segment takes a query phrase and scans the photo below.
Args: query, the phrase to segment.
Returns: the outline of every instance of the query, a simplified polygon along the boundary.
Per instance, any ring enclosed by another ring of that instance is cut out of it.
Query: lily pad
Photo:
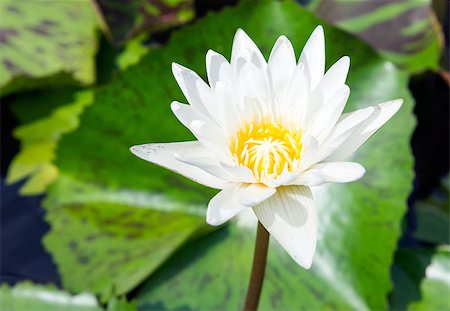
[[[88,0],[80,1],[56,1],[49,3],[37,1],[1,1],[0,6],[0,13],[2,17],[0,24],[0,47],[2,51],[0,58],[0,87],[3,95],[27,88],[35,88],[49,85],[74,83],[86,85],[95,82],[95,68],[94,59],[97,48],[96,32],[98,25],[97,18],[93,9]]]
[[[123,70],[129,67],[138,63],[143,56],[147,54],[150,48],[148,45],[145,45],[145,41],[147,41],[149,36],[147,34],[143,34],[127,41],[122,52],[117,56],[116,61],[118,67]]]
[[[194,16],[193,0],[142,0],[144,1],[135,0],[127,1],[126,3],[106,0],[95,0],[98,11],[102,14],[106,29],[109,36],[114,43],[121,44],[143,32],[151,32],[158,31],[190,21]]]
[[[422,71],[428,69],[437,69],[439,65],[440,51],[442,47],[442,30],[431,8],[431,0],[417,1],[360,1],[336,0],[314,0],[308,5],[317,15],[326,21],[340,28],[356,35],[371,45],[389,59],[403,68],[413,71]]]
[[[426,269],[425,278],[421,284],[421,293],[422,297],[420,301],[412,303],[407,310],[416,311],[422,310],[425,311],[429,311],[450,310],[450,302],[449,298],[450,294],[450,249],[448,246],[440,248],[433,256],[431,263]]]
[[[395,283],[394,291],[391,293],[390,306],[391,310],[418,310],[437,311],[450,309],[450,302],[448,298],[450,293],[450,250],[448,246],[441,246],[436,249],[414,248],[402,248],[396,253],[395,262],[393,269],[393,279]]]
[[[21,143],[21,147],[20,151],[13,159],[8,169],[8,173],[6,183],[11,184],[28,177],[28,181],[21,187],[20,192],[23,195],[35,195],[44,192],[47,188],[58,176],[58,169],[53,163],[56,147],[61,136],[73,130],[78,126],[79,120],[79,116],[86,106],[90,105],[93,100],[93,95],[91,91],[81,91],[74,95],[75,99],[72,103],[64,105],[58,108],[49,116],[21,126],[15,129],[13,134]]]
[[[343,32],[325,25],[328,67],[343,55],[351,56],[352,66],[348,82],[352,91],[347,111],[401,97],[406,101],[400,112],[359,151],[355,158],[366,167],[367,173],[362,181],[348,185],[333,185],[316,189],[315,193],[319,212],[319,248],[311,271],[301,270],[276,243],[272,243],[266,281],[262,296],[262,309],[387,309],[386,297],[391,287],[389,272],[412,179],[412,158],[408,141],[415,123],[411,113],[412,101],[407,88],[408,75],[384,59],[362,42]],[[192,25],[175,32],[165,47],[152,49],[138,64],[120,73],[112,83],[96,91],[94,104],[88,107],[82,117],[77,130],[63,137],[59,146],[56,163],[62,175],[97,188],[89,197],[98,204],[107,200],[125,199],[122,195],[111,196],[116,188],[121,194],[129,193],[128,199],[135,204],[143,193],[164,198],[164,202],[179,202],[179,211],[188,210],[193,203],[204,207],[214,193],[179,176],[133,157],[126,148],[139,143],[192,140],[193,136],[179,124],[169,109],[170,101],[183,99],[169,69],[173,60],[195,70],[205,77],[205,54],[209,48],[229,56],[232,38],[237,28],[241,27],[253,38],[267,57],[277,37],[283,34],[291,39],[298,54],[314,27],[323,22],[293,2],[261,1],[242,1],[239,6],[211,14]],[[139,293],[138,304],[156,309],[239,309],[243,303],[252,253],[254,219],[244,219],[226,229],[230,232],[211,244],[205,240],[189,246],[175,255]],[[72,267],[61,269],[64,285],[74,288],[77,283],[71,279],[77,266],[70,261],[65,260],[61,250],[47,242],[47,246],[56,258],[59,266]],[[74,200],[79,193],[76,189],[70,194],[52,186],[51,197],[58,200]],[[65,235],[69,228],[60,226],[59,239],[69,242]],[[48,201],[47,209],[50,214],[55,204]],[[55,217],[49,221],[54,227],[60,216]]]
[[[449,178],[447,177],[445,182],[443,182],[440,188],[435,190],[433,194],[427,199],[416,202],[415,208],[417,223],[417,228],[414,233],[414,237],[421,241],[438,244],[450,244],[450,221],[449,208],[450,210],[449,201]]]
[[[5,284],[0,287],[0,306],[2,310],[13,311],[36,310],[57,311],[61,310],[74,311],[101,311],[102,309],[99,305],[94,295],[88,293],[84,293],[73,296],[64,291],[58,289],[53,286],[36,285],[29,282],[23,282],[11,287]]]
[[[61,274],[64,288],[75,292],[88,291],[98,294],[103,302],[114,296],[123,295],[140,283],[183,243],[204,226],[203,217],[173,211],[174,204],[169,205],[172,209],[164,211],[167,206],[161,198],[126,191],[122,192],[114,191],[112,197],[103,189],[98,189],[93,185],[78,183],[61,176],[51,188],[49,195],[44,204],[47,210],[46,220],[51,224],[51,229],[44,239],[44,245],[51,252]],[[104,198],[96,195],[103,190]],[[56,192],[60,197],[55,196]]]

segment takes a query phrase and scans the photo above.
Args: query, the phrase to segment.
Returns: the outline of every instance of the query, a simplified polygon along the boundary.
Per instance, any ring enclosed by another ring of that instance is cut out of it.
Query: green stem
[[[259,221],[257,231],[252,269],[248,288],[247,295],[243,311],[253,311],[257,310],[264,278],[267,257],[269,238],[270,237],[269,233],[263,226]]]

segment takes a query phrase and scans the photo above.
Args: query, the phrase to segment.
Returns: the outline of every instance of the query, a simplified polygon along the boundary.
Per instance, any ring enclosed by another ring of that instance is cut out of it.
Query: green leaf
[[[328,67],[343,55],[349,55],[353,61],[348,83],[353,91],[346,110],[352,110],[399,97],[406,99],[400,112],[356,154],[355,160],[361,162],[367,169],[366,176],[359,182],[346,185],[333,185],[317,188],[315,192],[319,213],[319,240],[318,249],[312,270],[306,271],[296,265],[276,243],[272,243],[266,281],[262,296],[262,309],[387,309],[386,297],[391,287],[389,272],[412,179],[412,158],[409,145],[409,138],[413,129],[412,100],[407,89],[408,75],[378,56],[375,52],[355,38],[331,27],[325,26]],[[88,108],[82,116],[80,126],[77,130],[63,137],[58,149],[57,165],[62,174],[78,182],[128,192],[162,196],[166,202],[190,202],[184,209],[189,209],[190,204],[204,204],[215,193],[168,171],[135,158],[127,149],[131,145],[142,143],[192,140],[193,136],[181,126],[168,108],[171,101],[183,98],[172,76],[170,68],[172,60],[185,65],[205,76],[205,54],[209,48],[229,56],[233,34],[241,26],[256,42],[267,57],[277,36],[284,34],[292,40],[298,55],[313,29],[324,23],[292,2],[244,1],[239,6],[211,14],[194,24],[174,33],[166,47],[151,50],[138,64],[122,72],[110,85],[98,90],[95,95],[95,103]],[[233,223],[224,231],[212,234],[210,244],[206,238],[176,254],[139,293],[138,304],[156,309],[239,309],[243,303],[251,259],[254,228],[247,228],[247,221],[241,219],[237,224]],[[68,195],[55,188],[50,195],[59,199],[76,197],[77,192]],[[63,270],[62,276],[66,286],[73,286],[68,271]],[[95,202],[102,202],[108,197],[113,201],[110,190]],[[48,211],[52,211],[52,204],[47,204]],[[77,266],[71,265],[71,274]]]
[[[58,176],[58,169],[53,163],[55,152],[58,142],[62,135],[72,131],[78,126],[79,120],[79,116],[86,106],[90,105],[93,100],[93,95],[92,91],[88,90],[79,92],[74,94],[75,100],[70,103],[58,108],[49,116],[21,126],[15,129],[13,133],[14,137],[21,142],[21,148],[19,152],[12,161],[9,167],[6,181],[9,185],[25,178],[29,178],[19,191],[23,195],[35,195],[44,192],[47,188]]]
[[[136,302],[132,301],[130,302],[125,299],[127,298],[114,298],[116,297],[109,299],[107,307],[107,311],[133,311],[137,310]]]
[[[27,88],[35,88],[49,85],[74,83],[89,84],[93,83],[95,79],[95,69],[94,58],[97,48],[96,32],[97,26],[97,19],[93,9],[88,0],[74,1],[55,1],[50,4],[38,1],[9,1],[0,2],[0,13],[2,17],[0,24],[0,47],[2,52],[0,58],[0,87],[3,95]]]
[[[409,304],[408,310],[417,311],[431,311],[450,310],[450,302],[449,298],[450,294],[450,249],[448,246],[440,248],[433,256],[431,263],[426,269],[425,279],[421,282],[421,300],[410,305]]]
[[[124,3],[106,0],[95,0],[97,6],[103,17],[108,34],[114,43],[122,44],[143,32],[147,33],[160,30],[185,23],[189,21],[194,17],[193,0],[146,0],[140,1],[136,0],[128,1]]]
[[[129,67],[138,63],[143,56],[147,54],[149,50],[149,46],[145,46],[144,42],[149,39],[147,34],[144,34],[128,41],[125,45],[124,49],[117,57],[116,62],[119,68],[123,70]]]
[[[63,87],[61,88],[50,88],[42,90],[36,90],[29,92],[25,92],[6,97],[3,103],[6,104],[20,125],[48,117],[54,110],[63,105],[67,105],[74,101],[74,95],[80,88],[68,87]]]
[[[99,294],[102,301],[106,301],[113,295],[123,295],[140,283],[177,248],[195,233],[204,226],[204,218],[174,211],[177,207],[171,202],[165,203],[161,197],[118,190],[107,193],[106,189],[99,189],[92,185],[75,182],[67,178],[60,178],[50,189],[48,197],[44,203],[47,210],[46,220],[51,224],[51,231],[44,237],[44,245],[51,252],[61,274],[64,287],[74,292],[89,291]],[[103,193],[103,197],[96,194]]]
[[[415,207],[417,223],[417,228],[414,233],[414,237],[421,241],[439,244],[450,244],[450,239],[449,190],[449,179],[447,175],[446,182],[442,183],[441,187],[437,190],[427,199],[416,202]]]
[[[448,246],[441,246],[435,250],[422,248],[402,248],[397,251],[395,258],[395,264],[393,267],[393,278],[395,286],[391,295],[390,304],[390,310],[416,310],[437,311],[450,309],[450,302],[448,298],[450,293],[450,250]]]
[[[11,287],[3,283],[0,288],[0,304],[1,310],[10,311],[32,311],[36,310],[55,311],[65,310],[70,311],[101,311],[102,309],[98,304],[96,298],[92,294],[84,293],[78,295],[72,296],[66,292],[58,289],[53,286],[35,285],[29,282],[23,282]]]
[[[423,71],[429,69],[437,69],[439,65],[440,52],[442,45],[442,31],[432,10],[430,0],[416,1],[361,1],[357,2],[345,0],[314,0],[309,6],[319,17],[340,28],[356,35],[370,44],[388,59],[401,67],[411,71]]]

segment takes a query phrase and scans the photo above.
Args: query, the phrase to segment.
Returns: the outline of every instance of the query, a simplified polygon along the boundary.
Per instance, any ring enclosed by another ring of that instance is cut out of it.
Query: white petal
[[[266,110],[270,101],[270,94],[269,92],[270,88],[268,78],[265,71],[262,69],[257,67],[252,63],[245,63],[242,67],[238,77],[238,83],[241,89],[240,95],[247,98],[257,99],[260,103],[264,103],[264,107],[260,107]]]
[[[298,264],[306,269],[311,267],[313,256],[315,252],[317,239],[317,224],[316,211],[311,191],[308,187],[300,186],[288,186],[277,188],[277,193],[268,199],[254,207],[254,211],[258,219],[269,232]]]
[[[306,116],[310,101],[311,94],[310,91],[310,83],[308,77],[306,76],[304,64],[300,63],[296,68],[293,74],[290,82],[287,88],[283,101],[278,103],[279,107],[278,112],[280,117],[291,119],[291,121],[298,123],[300,128],[304,128],[306,124]]]
[[[137,156],[145,160],[161,166],[173,171],[194,181],[211,188],[222,189],[228,184],[228,182],[209,174],[198,168],[181,162],[175,159],[174,152],[184,152],[187,154],[200,155],[207,151],[200,142],[196,141],[190,142],[169,143],[161,144],[158,143],[152,144],[137,145],[130,148],[130,151]]]
[[[225,136],[223,131],[218,125],[218,124],[199,113],[189,105],[179,103],[175,101],[176,102],[172,102],[171,107],[172,111],[182,124],[187,127],[202,144],[219,152],[222,152],[223,146],[225,146]]]
[[[333,151],[325,160],[328,161],[342,161],[348,158],[369,138],[383,125],[399,110],[403,102],[402,98],[373,106],[374,111],[369,118],[364,121],[361,125],[354,130],[350,136]]]
[[[233,176],[238,180],[241,182],[248,183],[255,183],[256,181],[254,177],[253,172],[247,167],[241,166],[229,165],[224,163],[220,163],[220,164],[227,172]]]
[[[349,69],[350,65],[350,59],[348,56],[344,56],[334,63],[326,73],[322,79],[319,84],[319,88],[320,88],[324,95],[324,100],[326,101],[339,89],[345,84]]]
[[[328,137],[323,142],[320,146],[315,156],[315,162],[311,163],[312,164],[316,163],[323,160],[332,154],[350,138],[362,125],[366,121],[372,116],[375,110],[376,109],[372,106],[365,108],[354,111],[350,113],[343,114],[338,121],[336,125],[332,130]],[[335,161],[341,161],[340,159]]]
[[[238,29],[234,37],[232,49],[231,60],[231,64],[237,73],[243,64],[247,62],[251,62],[256,66],[260,68],[266,68],[267,64],[262,54],[259,49],[256,45],[250,38],[242,29]]]
[[[267,187],[259,184],[239,184],[231,184],[226,187],[215,196],[211,200],[208,205],[207,214],[207,223],[211,225],[217,226],[222,224],[233,217],[245,207],[252,207],[257,204],[273,195],[276,191],[276,189]]]
[[[187,68],[175,63],[172,63],[172,68],[173,74],[182,91],[190,105],[197,111],[205,116],[209,116],[208,108],[207,106],[211,104],[212,93],[209,87],[203,79],[198,76],[195,72]]]
[[[224,56],[209,49],[206,56],[206,64],[208,79],[210,85],[213,89],[218,81],[230,82],[232,78],[232,70],[230,64]]]
[[[183,125],[189,129],[190,124],[195,120],[197,120],[201,121],[205,123],[210,123],[210,119],[209,121],[203,114],[201,114],[191,106],[175,101],[171,103],[171,109],[177,118]]]
[[[268,63],[268,69],[273,91],[275,96],[278,100],[282,101],[284,93],[289,85],[289,83],[296,68],[296,62],[295,53],[291,43],[285,36],[280,36],[276,42],[271,52]]]
[[[334,93],[334,94],[315,115],[310,121],[307,126],[305,132],[310,135],[315,137],[320,143],[324,140],[332,130],[341,115],[344,108],[347,102],[350,92],[349,86],[344,85]]]
[[[302,139],[302,149],[300,159],[300,166],[299,170],[302,171],[306,169],[312,165],[312,164],[317,163],[320,159],[318,158],[320,154],[319,153],[319,146],[320,148],[318,141],[314,137],[309,135],[305,135]]]
[[[215,153],[223,159],[227,150],[228,150],[225,137],[222,132],[217,131],[215,127],[209,126],[211,125],[200,120],[193,120],[189,125],[189,129],[200,142],[211,151]]]
[[[358,163],[352,162],[325,162],[314,165],[307,170],[301,173],[291,184],[297,185],[316,186],[329,182],[335,182],[342,183],[351,182],[361,178],[364,175],[365,171],[364,167]]]
[[[238,182],[237,178],[230,174],[220,165],[216,156],[212,153],[207,153],[200,155],[196,154],[192,155],[181,152],[174,151],[174,157],[179,161],[185,163],[203,170],[208,173],[220,179],[231,182]]]
[[[321,113],[321,111],[328,108],[328,103],[333,102],[333,98],[340,89],[345,88],[345,82],[348,72],[350,64],[350,60],[348,56],[344,56],[335,63],[326,73],[317,86],[313,91],[311,95],[311,104],[307,112],[306,119],[309,121],[316,116]]]
[[[217,121],[226,132],[227,133],[231,133],[234,131],[236,124],[240,123],[241,118],[236,100],[236,93],[235,95],[236,90],[234,87],[222,81],[217,81],[215,89],[215,99],[217,103],[217,110],[218,114],[215,116]]]
[[[313,32],[305,45],[300,57],[299,62],[304,64],[309,75],[311,84],[311,89],[314,89],[322,78],[324,74],[325,70],[325,43],[324,34],[322,26],[317,26]]]

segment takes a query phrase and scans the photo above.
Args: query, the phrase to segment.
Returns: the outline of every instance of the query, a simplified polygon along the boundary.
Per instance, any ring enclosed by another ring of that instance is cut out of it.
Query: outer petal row
[[[276,188],[270,188],[260,184],[239,184],[231,184],[226,187],[215,196],[211,200],[208,205],[207,214],[207,223],[215,226],[220,225],[232,218],[244,208],[247,207],[252,207],[272,196],[276,192]]]
[[[398,99],[372,106],[373,111],[370,116],[362,121],[360,125],[353,130],[347,139],[342,142],[331,154],[323,160],[328,162],[335,161],[342,161],[347,159],[366,141],[382,126],[399,110],[403,102],[403,99]],[[338,123],[342,123],[353,115],[365,109],[361,109],[351,113],[342,115]]]
[[[360,179],[364,175],[365,171],[364,167],[358,163],[352,162],[325,162],[314,165],[306,171],[301,173],[297,178],[289,182],[289,184],[298,185],[317,186],[326,183],[330,182],[345,183],[354,181]]]
[[[307,269],[311,267],[313,256],[315,252],[317,239],[317,222],[316,211],[311,191],[308,187],[300,186],[277,187],[277,193],[253,208],[258,219],[269,232],[299,265]]]
[[[209,203],[207,213],[207,222],[212,225],[220,225],[236,215],[244,208],[248,207],[252,207],[258,219],[269,232],[299,265],[307,269],[311,267],[312,261],[316,246],[317,238],[317,222],[316,211],[313,198],[309,187],[301,186],[290,186],[280,187],[276,189],[256,184],[230,184],[215,196]]]
[[[176,152],[180,153],[184,152],[196,155],[204,155],[209,153],[201,143],[197,141],[191,142],[161,143],[137,145],[130,148],[130,151],[137,156],[145,160],[164,167],[190,179],[196,182],[211,188],[220,189],[224,188],[230,183],[210,174],[199,168],[182,162],[176,159],[174,155]]]

